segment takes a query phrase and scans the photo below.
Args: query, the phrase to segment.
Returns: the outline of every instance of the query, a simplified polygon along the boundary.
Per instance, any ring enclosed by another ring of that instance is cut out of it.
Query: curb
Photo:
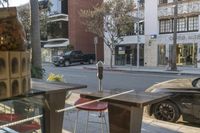
[[[168,70],[164,71],[156,71],[142,70],[126,70],[112,69],[104,68],[104,71],[121,72],[126,72],[127,73],[140,72],[151,73],[166,74],[170,74],[185,75],[196,75],[200,76],[200,73],[194,73],[179,71],[176,72],[172,71],[166,71]],[[83,69],[90,70],[97,70],[97,68],[87,67],[83,67]]]

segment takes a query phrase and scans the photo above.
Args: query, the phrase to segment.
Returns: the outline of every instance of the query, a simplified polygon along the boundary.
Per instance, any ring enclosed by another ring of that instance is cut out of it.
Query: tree
[[[39,12],[39,7],[38,0],[30,0],[31,16],[31,39],[32,55],[32,68],[38,71],[39,71],[38,76],[37,74],[35,78],[42,78],[42,76],[43,76],[41,72],[42,72],[42,68],[41,53],[40,35],[40,29]]]
[[[104,40],[104,44],[108,47],[111,53],[110,63],[110,67],[112,68],[113,56],[116,44],[119,44],[122,40],[123,42],[123,35],[124,35],[128,32],[130,32],[131,26],[132,28],[134,24],[133,19],[133,10],[135,6],[133,2],[132,1],[128,2],[124,0],[108,0],[103,3],[99,4],[98,4],[91,9],[83,9],[80,11],[80,15],[83,19],[83,23],[86,27],[87,31],[92,33],[98,36]]]
[[[0,6],[1,4],[4,8],[6,3],[7,7],[9,7],[9,0],[0,0]]]
[[[41,40],[46,40],[47,38],[47,22],[48,14],[47,14],[50,10],[51,5],[52,7],[52,3],[50,2],[46,3],[46,1],[39,1],[43,3],[39,3],[39,7],[40,11],[39,9],[40,26],[40,30]],[[30,12],[30,8],[29,4],[25,4],[27,5],[19,6],[18,9],[18,14],[19,18],[21,21],[24,27],[26,34],[27,39],[30,43],[30,34],[31,30],[30,32],[31,27],[30,16],[31,18]]]
[[[176,62],[177,64],[176,58],[177,60],[177,53],[176,52],[177,48],[176,50],[177,46],[177,23],[178,9],[178,0],[173,1],[175,2],[174,13],[174,25],[172,26],[174,26],[173,41],[172,50],[171,55],[172,53],[170,61],[170,66],[172,71],[177,71],[177,67]]]
[[[30,41],[30,25],[31,27],[30,20],[30,16],[31,18],[30,13],[30,8],[28,4],[23,6],[18,7],[18,16],[23,25],[24,29],[26,33],[26,38],[29,43]]]

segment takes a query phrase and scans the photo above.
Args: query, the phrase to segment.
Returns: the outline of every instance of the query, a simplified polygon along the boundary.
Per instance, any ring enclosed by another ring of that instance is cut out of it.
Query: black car
[[[80,51],[74,51],[76,50],[67,52],[63,55],[57,56],[53,56],[53,64],[56,66],[68,66],[73,63],[80,63],[82,64],[86,62],[90,64],[94,63],[95,59],[95,54],[84,54]]]
[[[152,105],[147,106],[147,112],[150,116],[152,115],[157,119],[172,122],[176,122],[182,115],[183,120],[186,121],[194,123],[199,123],[200,125],[200,78],[197,78],[193,79],[176,79],[163,82],[154,85],[146,90],[146,92],[157,93],[170,93],[171,97],[168,99]]]

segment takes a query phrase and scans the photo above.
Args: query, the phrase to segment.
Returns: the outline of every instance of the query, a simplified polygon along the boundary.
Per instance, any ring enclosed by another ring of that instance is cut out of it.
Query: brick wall
[[[95,5],[100,2],[102,2],[102,0],[68,0],[68,4],[69,22],[69,36],[70,44],[73,45],[76,50],[80,50],[84,53],[86,54],[89,53],[95,53],[94,40],[94,35],[88,32],[86,32],[86,28],[84,26],[81,22],[81,17],[80,19],[79,13],[81,9],[87,9],[91,8]],[[98,49],[97,56],[98,60],[103,60],[104,55],[103,50],[103,41],[101,40],[100,39],[98,45]]]

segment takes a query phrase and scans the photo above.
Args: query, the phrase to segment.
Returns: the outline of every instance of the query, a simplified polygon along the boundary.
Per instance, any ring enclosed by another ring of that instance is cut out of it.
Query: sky
[[[9,6],[18,6],[29,2],[29,0],[9,0]]]

